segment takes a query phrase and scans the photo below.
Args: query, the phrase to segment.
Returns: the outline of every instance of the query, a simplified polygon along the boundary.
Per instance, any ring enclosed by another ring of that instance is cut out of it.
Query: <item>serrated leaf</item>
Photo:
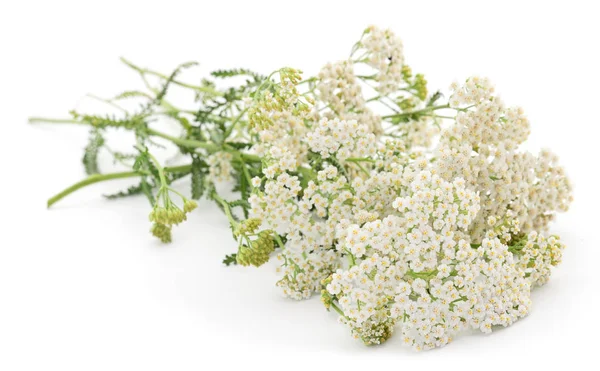
[[[223,260],[223,264],[225,264],[227,266],[233,265],[237,265],[237,254],[235,253],[227,255],[226,255],[224,259]]]
[[[192,161],[191,180],[191,194],[193,199],[197,199],[201,198],[205,191],[205,175],[202,162],[197,156],[194,156]]]
[[[141,181],[140,184],[132,186],[123,191],[121,191],[117,193],[106,195],[104,195],[105,198],[110,199],[116,199],[123,198],[135,195],[138,195],[143,193],[143,187]]]
[[[104,145],[104,139],[101,134],[96,128],[90,131],[90,136],[88,144],[85,148],[84,153],[82,160],[85,170],[86,174],[90,175],[100,173],[97,159],[100,148]]]
[[[238,200],[229,202],[230,207],[235,207],[250,208],[250,204],[247,200],[243,199]]]
[[[156,201],[154,195],[152,191],[152,186],[147,182],[146,177],[142,177],[141,184],[140,182],[142,192],[148,199],[151,205],[154,206]]]
[[[121,100],[131,98],[144,98],[153,99],[149,94],[141,91],[131,90],[133,91],[125,91],[112,98],[113,102],[115,100]]]
[[[250,185],[247,180],[245,175],[243,173],[240,173],[240,189],[241,199],[245,200],[249,198],[250,196]],[[247,218],[249,213],[247,208],[243,207],[242,209],[244,214],[244,217]],[[247,166],[244,164],[242,164],[242,166]]]
[[[243,149],[249,148],[253,146],[253,143],[237,142],[227,142],[227,145],[234,148],[238,150]]]
[[[166,96],[168,89],[170,85],[180,72],[185,69],[198,65],[198,62],[190,62],[183,63],[176,67],[175,69],[167,79],[163,85],[162,89],[156,94],[155,102],[160,102]]]
[[[238,76],[250,76],[256,79],[264,79],[265,77],[259,74],[248,69],[240,68],[235,69],[224,69],[218,70],[211,72],[211,76],[218,78],[228,78]]]

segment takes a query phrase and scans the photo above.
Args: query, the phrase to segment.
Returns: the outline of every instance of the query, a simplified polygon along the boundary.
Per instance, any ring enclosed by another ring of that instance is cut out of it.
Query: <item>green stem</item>
[[[330,306],[341,316],[345,318],[347,318],[344,314],[342,310],[333,302],[331,302]]]
[[[155,130],[148,127],[148,134],[156,136],[169,140],[178,145],[185,147],[197,148],[201,148],[206,149],[210,151],[217,151],[221,148],[216,144],[187,139],[174,137],[164,133]]]
[[[88,125],[85,122],[73,119],[58,119],[39,117],[31,117],[27,120],[30,124],[41,123],[48,123],[69,124],[77,124]]]
[[[94,174],[83,180],[74,184],[47,200],[47,206],[48,208],[60,200],[72,193],[84,187],[100,182],[110,180],[119,179],[142,176],[147,174],[139,171],[129,171],[127,172],[122,172],[103,174]],[[192,165],[181,165],[183,166],[169,167],[162,169],[166,172],[172,172],[174,173],[190,171]]]
[[[275,240],[280,248],[283,250],[285,246],[279,235],[274,231],[273,235]]]
[[[243,109],[240,113],[229,127],[224,134],[223,138],[226,139],[230,136],[234,129],[237,124],[246,112],[247,112],[248,108]]]
[[[94,174],[83,180],[79,182],[72,185],[61,192],[50,198],[47,202],[47,207],[49,208],[58,201],[70,194],[86,186],[96,183],[108,180],[127,178],[140,176],[144,174],[136,171],[130,171],[128,172],[124,172],[105,174]]]
[[[231,209],[231,208],[228,202],[220,197],[216,192],[217,191],[213,191],[212,194],[212,198],[216,201],[222,206],[225,213],[228,218],[230,223],[233,228],[237,227],[238,223],[233,216]]]
[[[376,163],[376,160],[369,158],[354,158],[350,157],[352,158],[348,158],[344,161],[349,162],[365,162]]]
[[[188,139],[174,137],[164,133],[148,128],[148,134],[156,136],[169,140],[178,145],[189,148],[202,148],[212,152],[216,152],[222,150],[226,151],[231,153],[238,154],[246,161],[251,162],[261,162],[262,158],[256,155],[243,153],[238,151],[232,147],[228,146],[225,146],[222,148],[217,144]]]
[[[156,158],[156,157],[151,154],[149,152],[147,153],[157,170],[160,178],[161,184],[161,188],[163,187],[167,187],[168,185],[165,174],[164,169],[160,163]]]
[[[446,109],[451,107],[447,104],[443,104],[445,105],[432,106],[424,108],[419,110],[408,112],[401,113],[390,115],[384,116],[381,118],[386,119],[400,118],[425,113],[441,109]]]
[[[224,94],[212,88],[204,86],[198,86],[190,84],[185,83],[177,80],[172,80],[171,82],[176,85],[198,91],[201,91],[210,94],[214,96],[223,96]],[[166,80],[170,78],[162,73],[140,67],[125,59],[126,58],[120,57],[121,61],[130,67],[138,72],[142,75],[152,75],[160,78]]]
[[[301,81],[296,84],[297,85],[299,85],[312,82],[317,81],[317,78],[316,77],[312,77]]]

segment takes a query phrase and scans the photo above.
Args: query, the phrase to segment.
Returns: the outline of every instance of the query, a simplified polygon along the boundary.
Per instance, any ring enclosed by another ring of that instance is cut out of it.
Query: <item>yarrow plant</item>
[[[430,92],[423,74],[414,74],[405,61],[402,42],[389,30],[366,28],[347,59],[326,64],[316,76],[303,78],[300,71],[286,66],[266,76],[244,69],[218,70],[194,85],[180,80],[180,73],[196,63],[184,63],[168,76],[122,60],[140,75],[147,89],[127,91],[104,101],[118,110],[118,115],[100,115],[73,111],[67,120],[32,118],[30,122],[71,123],[90,127],[90,139],[82,159],[88,177],[49,199],[48,207],[82,187],[110,179],[135,178],[138,182],[124,191],[106,197],[113,199],[142,194],[150,201],[151,234],[166,244],[172,240],[172,228],[184,222],[203,196],[219,205],[229,222],[238,249],[224,258],[225,265],[261,266],[276,256],[278,282],[283,294],[298,301],[319,294],[326,308],[335,312],[354,337],[368,345],[381,344],[398,331],[402,343],[419,351],[443,346],[471,328],[485,333],[510,325],[531,311],[531,289],[548,282],[553,267],[561,262],[564,244],[547,230],[558,211],[566,212],[572,199],[571,185],[556,156],[546,149],[535,155],[521,149],[531,129],[522,108],[505,106],[488,79],[475,76],[451,85],[446,103],[442,92]],[[119,152],[108,146],[107,133],[115,129],[130,131],[135,139],[130,152]],[[188,111],[171,103],[169,93],[172,86],[194,92],[196,108]],[[155,155],[161,148],[160,139],[172,142],[180,152],[177,165],[168,166]],[[110,156],[126,171],[106,173],[99,165],[99,156]],[[180,128],[177,135],[157,130],[156,121],[171,120]],[[172,186],[184,177],[191,178],[191,192],[185,196]],[[233,185],[234,199],[220,194],[221,184]],[[121,106],[126,100],[138,102],[136,109],[127,110]]]

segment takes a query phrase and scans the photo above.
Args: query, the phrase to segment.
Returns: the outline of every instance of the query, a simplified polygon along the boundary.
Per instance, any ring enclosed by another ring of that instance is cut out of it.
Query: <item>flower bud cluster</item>
[[[244,266],[252,265],[258,267],[265,263],[269,260],[271,254],[274,250],[274,242],[272,234],[274,232],[266,230],[259,232],[256,239],[247,239],[247,244],[243,244],[240,248],[236,256],[237,263]]]
[[[161,188],[157,194],[157,200],[149,216],[149,219],[153,224],[150,230],[153,236],[157,237],[161,242],[166,243],[171,242],[171,234],[172,226],[179,224],[186,220],[187,220],[187,214],[194,210],[197,206],[196,202],[188,199],[181,196],[183,203],[182,208],[179,208],[170,198],[169,194],[171,190],[167,187]]]

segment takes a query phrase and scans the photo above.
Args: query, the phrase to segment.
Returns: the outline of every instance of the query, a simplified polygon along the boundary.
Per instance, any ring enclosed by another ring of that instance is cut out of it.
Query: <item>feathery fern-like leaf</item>
[[[218,78],[229,78],[237,76],[250,76],[257,80],[262,80],[266,77],[262,75],[248,69],[240,68],[235,68],[233,69],[224,69],[218,70],[211,72],[211,76]]]
[[[140,91],[134,90],[130,91],[125,91],[117,95],[111,99],[112,101],[133,98],[142,98],[153,99],[148,93]]]
[[[191,174],[191,195],[193,199],[197,199],[201,198],[205,191],[205,175],[206,175],[204,170],[202,161],[195,155],[193,158]]]
[[[95,128],[102,129],[109,127],[122,128],[133,130],[145,126],[144,115],[137,115],[127,116],[124,118],[118,118],[113,115],[99,116],[101,115],[94,115],[80,114],[74,111],[71,111],[72,116],[76,119],[84,122]]]
[[[121,191],[117,193],[112,194],[104,195],[104,197],[111,200],[116,199],[123,198],[135,195],[138,195],[143,193],[143,186],[141,182],[139,183],[141,184],[134,185],[130,187],[123,191]]]
[[[231,253],[233,254],[226,255],[224,259],[223,260],[223,264],[225,264],[227,266],[233,265],[237,265],[237,254],[235,253]]]
[[[185,69],[198,65],[197,62],[192,61],[190,62],[183,63],[176,67],[175,69],[167,79],[163,85],[162,89],[156,94],[155,102],[160,102],[166,96],[168,89],[170,85],[177,76]]]
[[[88,144],[85,148],[84,153],[82,160],[86,173],[86,174],[90,175],[100,173],[98,166],[98,154],[100,149],[104,144],[104,139],[99,130],[93,128],[90,132],[90,136]]]

